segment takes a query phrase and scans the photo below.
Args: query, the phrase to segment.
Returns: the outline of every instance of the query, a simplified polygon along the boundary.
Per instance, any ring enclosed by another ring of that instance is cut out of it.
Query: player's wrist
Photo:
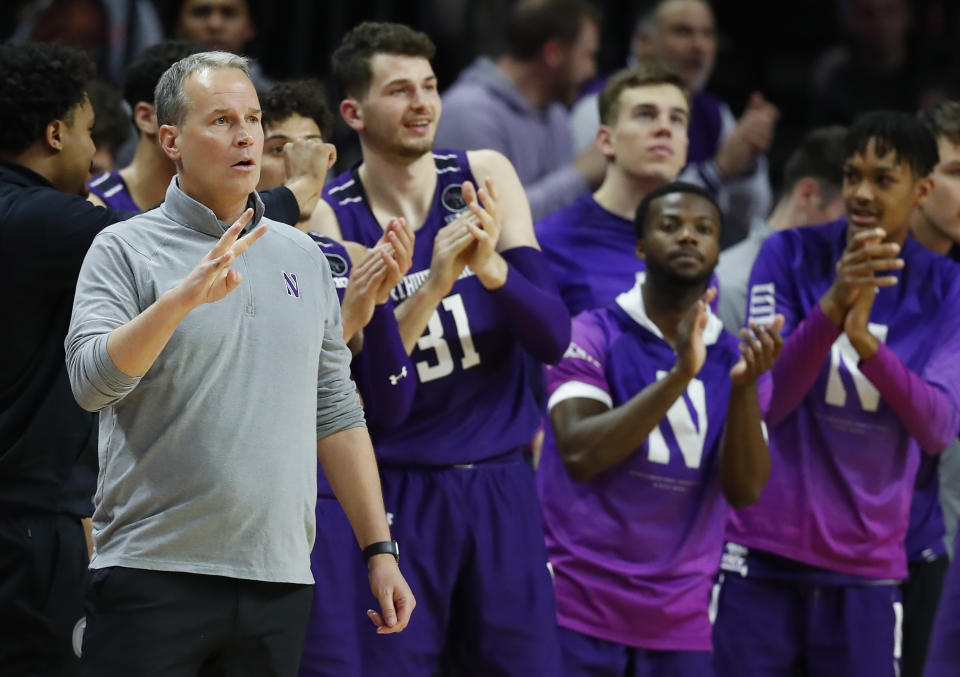
[[[869,359],[875,355],[879,348],[879,344],[876,338],[865,329],[852,333],[848,333],[848,337],[852,346],[853,346],[861,360]]]
[[[666,379],[684,385],[695,378],[699,370],[692,364],[684,360],[678,359],[674,366],[667,373]]]
[[[497,253],[493,252],[481,268],[474,271],[482,285],[486,290],[491,291],[498,289],[505,284],[509,273],[509,267],[505,260]]]
[[[846,313],[845,309],[841,308],[836,301],[832,287],[821,299],[819,304],[822,312],[833,324],[839,327],[843,326]]]

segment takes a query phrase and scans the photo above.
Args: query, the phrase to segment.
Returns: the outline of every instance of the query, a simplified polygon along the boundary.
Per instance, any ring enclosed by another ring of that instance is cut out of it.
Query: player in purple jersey
[[[904,677],[925,674],[945,677],[957,673],[960,662],[956,641],[951,636],[960,625],[960,605],[956,601],[960,591],[960,580],[957,572],[947,575],[946,589],[944,579],[948,559],[942,546],[943,535],[946,529],[944,512],[950,513],[955,523],[959,488],[956,483],[957,447],[955,443],[937,458],[924,455],[915,488],[907,546],[910,575],[904,586]],[[945,102],[918,114],[937,141],[939,160],[931,174],[934,184],[927,201],[911,214],[911,234],[925,247],[960,261],[960,124],[960,102]],[[929,642],[930,653],[926,674],[922,672]],[[937,555],[930,562],[924,556],[924,550]]]
[[[323,86],[318,80],[298,80],[275,83],[261,98],[264,113],[263,122],[265,138],[260,182],[257,187],[259,191],[283,185],[287,179],[286,144],[302,140],[316,139],[320,141],[331,138],[332,114],[327,104]],[[298,228],[307,230],[310,217],[316,202],[302,210]]]
[[[901,604],[896,582],[907,575],[905,545],[911,498],[921,452],[936,454],[947,446],[960,428],[960,268],[908,238],[910,212],[925,201],[933,184],[928,175],[938,159],[936,145],[928,130],[916,119],[903,113],[875,112],[856,120],[846,135],[843,192],[848,216],[835,222],[772,234],[764,243],[751,274],[748,319],[761,323],[775,312],[786,315],[784,354],[772,370],[773,390],[765,413],[773,464],[772,479],[758,504],[731,516],[715,639],[719,675],[781,675],[797,669],[804,675],[896,675],[899,667]]]
[[[747,507],[758,499],[770,473],[770,457],[762,432],[756,380],[778,357],[782,344],[775,324],[741,330],[742,346],[707,307],[717,290],[708,283],[718,258],[721,215],[713,195],[697,186],[676,181],[652,190],[637,209],[635,253],[647,260],[647,276],[605,308],[584,312],[574,320],[572,342],[559,366],[546,369],[551,423],[538,473],[538,490],[543,510],[548,551],[554,573],[566,677],[631,677],[638,675],[701,677],[712,673],[708,600],[719,565],[728,507]]]
[[[689,92],[680,76],[655,63],[621,71],[609,80],[599,100],[602,124],[597,133],[597,144],[608,161],[602,184],[596,192],[583,194],[572,204],[536,223],[535,231],[571,315],[605,305],[633,284],[636,274],[644,268],[643,262],[636,257],[633,218],[643,197],[653,189],[675,179],[686,162],[688,142],[687,132],[690,104]]]
[[[349,32],[334,55],[334,70],[343,98],[339,109],[346,123],[359,133],[363,161],[331,183],[311,222],[316,231],[369,246],[383,236],[383,224],[401,215],[417,232],[411,271],[393,292],[399,328],[419,380],[411,415],[392,430],[372,424],[394,535],[400,540],[419,603],[425,608],[403,643],[363,633],[365,674],[432,675],[445,657],[461,672],[482,675],[558,674],[559,664],[554,602],[532,472],[520,457],[540,419],[523,357],[526,352],[543,362],[558,362],[569,340],[570,321],[533,234],[529,207],[513,167],[495,151],[433,151],[432,144],[441,106],[430,61],[434,48],[428,37],[401,25],[366,23]]]
[[[370,249],[356,243],[341,243],[314,232],[307,232],[328,260],[340,303],[344,338],[355,354],[350,370],[362,397],[368,424],[389,427],[397,424],[409,414],[416,385],[413,366],[401,342],[390,293],[410,268],[415,238],[411,228],[400,218],[390,221],[382,238]],[[315,580],[336,583],[316,586],[299,673],[300,677],[355,677],[361,674],[361,650],[356,626],[343,620],[355,617],[358,602],[355,591],[362,584],[363,557],[352,547],[355,535],[322,470],[318,466],[317,533],[311,557],[311,567]],[[296,138],[322,138],[321,129],[329,127],[329,112],[315,81],[277,83],[263,98],[264,156],[258,190],[269,190],[285,182],[283,155],[273,151]],[[344,553],[339,557],[329,557],[330,552]],[[409,376],[399,380],[395,375],[403,373]]]
[[[653,63],[616,73],[608,82],[599,100],[602,124],[597,133],[597,144],[608,160],[603,182],[596,192],[583,194],[571,205],[559,210],[536,224],[535,231],[571,315],[608,304],[625,289],[633,285],[638,272],[644,270],[644,264],[634,253],[635,240],[633,218],[643,197],[653,189],[675,179],[686,162],[688,142],[687,131],[690,106],[689,92],[680,76],[665,67]]]

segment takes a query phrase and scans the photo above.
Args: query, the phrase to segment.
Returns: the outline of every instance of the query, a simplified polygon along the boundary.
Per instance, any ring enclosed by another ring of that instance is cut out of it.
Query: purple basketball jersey
[[[905,544],[908,563],[930,561],[947,552],[944,540],[946,530],[939,495],[939,457],[921,454],[910,510],[909,521]]]
[[[401,426],[388,430],[369,428],[382,466],[444,466],[480,462],[529,443],[540,418],[531,388],[531,370],[525,369],[523,352],[506,317],[491,294],[484,289],[472,271],[467,267],[434,313],[411,355],[419,380],[412,412]],[[412,268],[391,294],[397,306],[415,293],[428,275],[437,230],[456,218],[465,208],[460,186],[465,181],[475,182],[464,151],[434,151],[437,176],[433,205],[425,222],[417,229]],[[344,239],[371,246],[384,234],[367,203],[356,167],[330,182],[323,195],[336,214]]]
[[[352,265],[349,255],[343,245],[332,239],[314,232],[307,233],[315,242],[327,259],[340,303],[342,304]]]
[[[799,406],[769,430],[773,467],[770,481],[758,503],[733,515],[727,533],[734,542],[839,573],[877,579],[902,579],[907,574],[904,544],[920,454],[919,446],[870,381],[858,370],[859,358],[843,333],[834,344],[813,385]],[[896,286],[879,290],[871,314],[870,330],[913,372],[948,393],[956,407],[960,400],[960,275],[955,264],[907,238],[900,256],[907,262]],[[773,234],[765,242],[754,265],[749,286],[748,319],[767,322],[775,312],[785,315],[784,336],[788,336],[819,302],[835,279],[835,264],[847,245],[847,220],[843,218],[830,224],[798,228]]]
[[[140,207],[134,202],[125,183],[118,172],[111,171],[92,178],[88,184],[88,189],[110,207],[119,210],[142,211]]]
[[[720,320],[711,314],[704,338],[707,345],[706,364],[641,447],[620,464],[584,483],[573,482],[559,457],[549,425],[537,477],[548,551],[555,574],[559,625],[607,641],[648,649],[675,651],[709,651],[711,646],[708,604],[714,574],[718,570],[728,509],[719,484],[718,463],[731,386],[728,372],[740,358],[736,338],[723,330]],[[617,408],[674,367],[676,354],[646,314],[639,283],[606,308],[584,312],[574,320],[572,342],[562,362],[546,371],[550,408],[568,398],[591,398]]]
[[[634,284],[638,273],[645,270],[645,263],[636,256],[636,237],[633,222],[606,210],[587,191],[570,205],[553,213],[535,225],[536,238],[548,260],[563,299],[572,316],[587,310],[603,307],[614,301],[618,295],[630,289]],[[719,289],[719,283],[714,273],[709,284]],[[710,305],[716,310],[717,299]]]

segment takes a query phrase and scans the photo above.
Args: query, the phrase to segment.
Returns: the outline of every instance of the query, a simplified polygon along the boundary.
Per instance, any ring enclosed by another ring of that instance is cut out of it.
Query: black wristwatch
[[[372,543],[363,549],[362,553],[365,563],[369,562],[370,558],[376,555],[383,554],[389,554],[393,555],[399,564],[399,543],[395,540]]]

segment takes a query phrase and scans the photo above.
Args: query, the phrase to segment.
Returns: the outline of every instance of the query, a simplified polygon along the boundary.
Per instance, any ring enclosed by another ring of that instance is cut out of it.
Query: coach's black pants
[[[78,650],[88,561],[86,541],[79,518],[66,516],[16,517],[0,517],[0,673],[5,677],[64,677],[75,674],[79,659],[74,650],[73,636],[76,629]]]
[[[196,574],[113,567],[91,570],[86,609],[87,615],[80,674],[90,677],[241,677],[292,677],[297,674],[313,592],[311,585],[262,582]]]

